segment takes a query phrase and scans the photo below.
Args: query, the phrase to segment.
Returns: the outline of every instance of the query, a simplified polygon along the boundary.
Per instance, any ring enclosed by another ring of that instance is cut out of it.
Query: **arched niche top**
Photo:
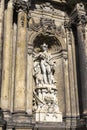
[[[42,41],[48,43],[49,50],[50,48],[51,50],[53,46],[53,49],[54,47],[53,52],[55,48],[57,52],[57,50],[58,48],[58,52],[60,50],[66,50],[66,42],[65,41],[60,35],[51,33],[52,32],[48,32],[44,34],[42,31],[43,30],[41,30],[37,32],[33,31],[32,32],[29,37],[28,42],[28,43],[33,45],[33,47],[35,47],[43,43],[42,42]]]
[[[61,45],[59,41],[54,35],[50,34],[49,35],[47,34],[45,35],[41,33],[41,34],[38,35],[35,39],[33,43],[34,50],[37,52],[38,50],[39,52],[40,46],[44,43],[46,43],[48,46],[49,51],[52,53],[56,52],[60,52],[62,49]]]

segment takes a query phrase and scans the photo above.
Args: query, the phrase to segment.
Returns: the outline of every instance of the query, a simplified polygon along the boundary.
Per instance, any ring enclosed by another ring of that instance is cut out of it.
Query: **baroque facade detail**
[[[87,130],[87,79],[87,17],[87,8],[85,2],[85,0],[81,1],[61,0],[21,0],[0,0],[0,130],[46,130],[44,129],[51,130]]]

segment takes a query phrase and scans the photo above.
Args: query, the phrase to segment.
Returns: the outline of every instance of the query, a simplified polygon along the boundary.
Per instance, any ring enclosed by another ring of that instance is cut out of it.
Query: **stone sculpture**
[[[36,83],[36,85],[37,85],[43,82],[45,84],[54,84],[55,83],[53,73],[54,75],[54,64],[56,63],[51,60],[52,57],[50,53],[48,53],[48,45],[45,43],[44,42],[41,46],[41,52],[34,57],[34,75]]]
[[[51,121],[58,122],[62,122],[62,115],[60,111],[59,110],[57,95],[57,91],[54,78],[55,66],[55,62],[52,57],[52,56],[48,51],[48,45],[45,43],[43,43],[40,47],[41,51],[38,54],[34,55],[34,63],[33,72],[33,76],[35,80],[35,86],[36,86],[34,91],[33,93],[34,97],[34,101],[33,108],[35,114],[36,120],[37,121],[46,121],[50,122]]]

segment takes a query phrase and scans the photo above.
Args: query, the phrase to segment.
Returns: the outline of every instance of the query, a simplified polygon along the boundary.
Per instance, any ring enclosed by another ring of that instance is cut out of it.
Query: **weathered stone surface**
[[[77,130],[86,129],[87,119],[87,82],[86,78],[87,72],[87,43],[86,45],[87,37],[87,18],[85,0],[82,1],[78,0],[51,0],[47,1],[39,0],[34,1],[20,0],[6,0],[8,1],[1,0],[0,3],[0,71],[1,69],[0,76],[0,108],[1,112],[0,117],[0,130],[30,130],[34,129],[43,130],[66,130]],[[45,50],[41,48],[44,44]]]

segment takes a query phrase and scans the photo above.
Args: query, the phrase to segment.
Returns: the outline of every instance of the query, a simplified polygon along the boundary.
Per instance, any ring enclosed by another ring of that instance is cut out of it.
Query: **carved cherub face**
[[[48,45],[45,43],[44,42],[41,46],[42,51],[47,51],[48,49]]]

